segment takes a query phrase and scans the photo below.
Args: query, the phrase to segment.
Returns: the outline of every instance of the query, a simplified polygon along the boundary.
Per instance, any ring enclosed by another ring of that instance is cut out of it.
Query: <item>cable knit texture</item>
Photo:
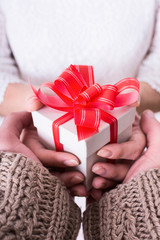
[[[80,210],[68,193],[65,187],[57,178],[53,176],[43,167],[38,163],[32,161],[26,157],[20,154],[4,153],[0,151],[0,239],[3,240],[68,240],[76,239],[80,225]]]
[[[100,201],[90,205],[88,207],[84,214],[84,220],[83,224],[85,236],[85,240],[118,240],[122,239],[127,240],[156,240],[160,239],[160,169],[155,169],[143,173],[134,178],[129,182],[125,184],[120,185],[115,189],[105,194]]]

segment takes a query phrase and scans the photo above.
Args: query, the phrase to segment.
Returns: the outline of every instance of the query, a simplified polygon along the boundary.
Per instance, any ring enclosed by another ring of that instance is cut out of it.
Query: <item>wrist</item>
[[[149,109],[150,109],[154,112],[156,112],[160,111],[160,93],[158,92],[154,89],[146,82],[140,82],[140,106],[138,107],[137,108],[138,113],[141,114],[144,110]]]

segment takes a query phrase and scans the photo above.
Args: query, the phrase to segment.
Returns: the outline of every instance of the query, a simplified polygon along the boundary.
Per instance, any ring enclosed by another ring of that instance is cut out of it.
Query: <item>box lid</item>
[[[60,141],[63,145],[65,151],[71,152],[79,157],[83,159],[87,156],[89,156],[100,149],[101,147],[110,142],[110,128],[109,124],[108,124],[103,121],[101,121],[99,128],[99,132],[86,139],[79,141],[77,135],[77,130],[73,119],[72,119],[59,126],[60,136]],[[58,118],[65,114],[65,112],[59,111],[48,107],[44,107],[39,110],[32,113],[34,124],[36,128],[37,126],[39,136],[42,142],[50,149],[54,149],[54,143],[52,129],[52,122]],[[106,111],[118,119],[118,134],[119,135],[134,122],[135,114],[135,108],[125,106],[127,107],[120,107],[115,109],[111,111]]]

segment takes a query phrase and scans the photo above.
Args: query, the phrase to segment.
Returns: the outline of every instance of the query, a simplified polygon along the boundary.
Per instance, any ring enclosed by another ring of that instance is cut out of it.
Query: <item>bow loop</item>
[[[118,93],[118,88],[114,85],[104,85],[102,88],[103,90],[101,94],[96,100],[99,105],[101,105],[102,109],[106,110],[110,110],[114,109],[115,105],[116,98]]]
[[[91,101],[96,97],[101,94],[102,90],[102,87],[97,83],[88,88],[86,90],[79,94],[78,99],[77,99],[79,103],[86,104]]]
[[[72,100],[78,96],[82,91],[88,87],[85,81],[81,75],[76,68],[72,65],[70,65],[54,82],[54,85],[56,89],[57,93],[61,93],[62,96],[62,94],[66,97],[70,97]]]

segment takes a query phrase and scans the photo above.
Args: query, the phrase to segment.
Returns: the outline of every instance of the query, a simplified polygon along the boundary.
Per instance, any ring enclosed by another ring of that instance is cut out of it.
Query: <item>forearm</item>
[[[146,82],[140,82],[140,105],[137,109],[138,113],[140,114],[146,109],[150,109],[154,112],[156,112],[160,111],[160,93],[155,90]]]
[[[21,111],[25,110],[25,101],[26,97],[32,93],[33,93],[32,90],[29,85],[21,83],[10,83],[7,88],[5,94],[3,102],[0,105],[0,115],[5,116],[12,112]]]
[[[140,174],[134,178],[128,183],[119,185],[116,189],[110,191],[104,194],[100,201],[90,205],[87,209],[84,215],[84,230],[86,239],[94,240],[115,239],[132,239],[136,240],[141,239],[149,240],[152,239],[160,239],[159,223],[160,221],[159,213],[160,195],[160,169],[156,169]]]
[[[49,171],[38,163],[33,161],[22,154],[17,154],[0,152],[0,162],[1,166],[0,171],[0,225],[0,239],[5,239],[6,237],[9,239],[68,239],[75,240],[80,226],[80,210],[68,193],[64,185],[60,181],[59,179],[49,173]]]

